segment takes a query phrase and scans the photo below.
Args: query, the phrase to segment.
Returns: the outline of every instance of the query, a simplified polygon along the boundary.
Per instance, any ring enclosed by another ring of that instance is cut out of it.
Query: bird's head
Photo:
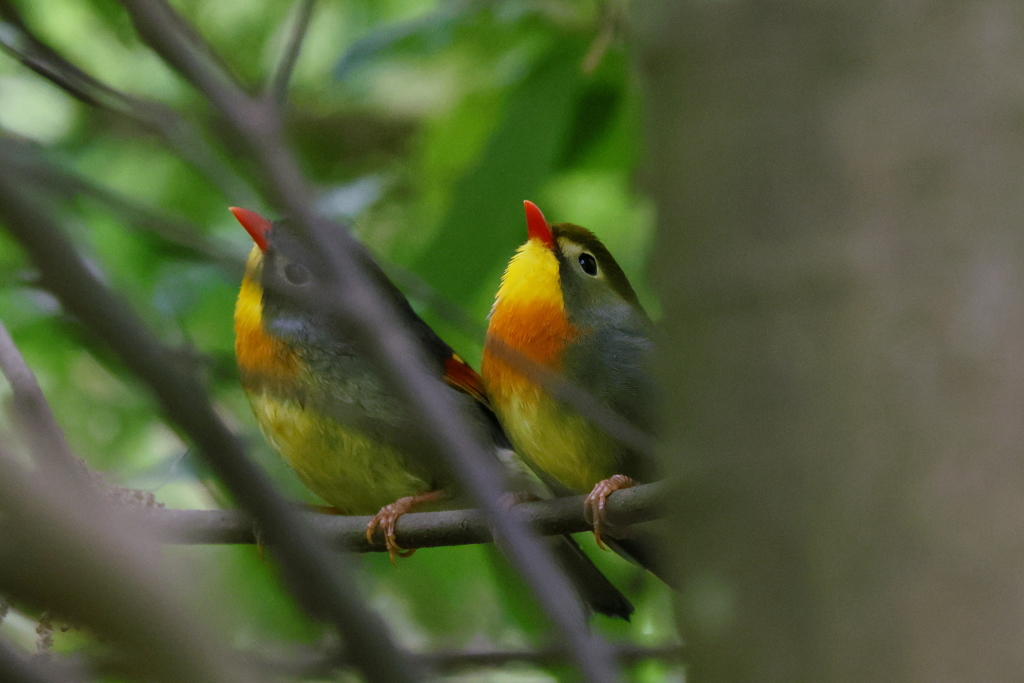
[[[302,299],[302,291],[315,286],[315,279],[304,256],[304,249],[293,234],[286,220],[272,222],[251,210],[232,207],[231,211],[253,240],[254,246],[248,258],[235,312],[236,353],[240,367],[244,370],[273,374],[290,373],[296,369],[298,355],[294,345],[310,342],[319,326],[314,316],[303,312],[296,302]]]
[[[519,249],[506,270],[495,305],[533,303],[540,307],[558,309],[571,324],[585,323],[587,317],[601,309],[623,305],[642,310],[636,295],[622,269],[599,239],[588,229],[569,223],[549,224],[540,209],[527,200],[524,204],[526,214],[528,239]]]

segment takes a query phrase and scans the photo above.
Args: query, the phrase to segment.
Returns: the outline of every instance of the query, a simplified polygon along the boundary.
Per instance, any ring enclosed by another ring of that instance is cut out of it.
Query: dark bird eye
[[[588,252],[582,252],[579,257],[579,264],[585,273],[591,276],[597,276],[598,268],[595,257]]]
[[[310,278],[310,273],[305,267],[297,263],[288,263],[284,269],[284,276],[292,285],[302,285],[308,282]]]

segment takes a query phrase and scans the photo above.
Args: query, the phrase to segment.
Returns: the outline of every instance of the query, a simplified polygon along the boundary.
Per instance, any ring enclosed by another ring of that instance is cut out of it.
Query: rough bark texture
[[[637,62],[648,86],[648,185],[658,201],[660,226],[652,267],[663,305],[661,376],[674,378],[666,390],[667,453],[681,453],[673,468],[681,493],[674,538],[683,586],[678,613],[690,647],[693,681],[1006,681],[1024,678],[1024,7],[1014,0],[886,2],[686,2],[665,0],[637,5],[641,44]]]

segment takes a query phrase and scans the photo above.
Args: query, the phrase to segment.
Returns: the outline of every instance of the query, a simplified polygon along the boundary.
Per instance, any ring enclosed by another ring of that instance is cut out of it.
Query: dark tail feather
[[[561,537],[551,538],[549,542],[551,550],[567,575],[571,579],[584,602],[595,612],[611,617],[617,617],[628,621],[634,610],[633,605],[603,574],[570,536],[566,535]]]
[[[658,544],[658,540],[655,535],[648,533],[638,533],[634,532],[627,538],[612,538],[606,531],[602,536],[603,541],[616,552],[620,555],[649,571],[673,589],[677,588],[666,569]]]

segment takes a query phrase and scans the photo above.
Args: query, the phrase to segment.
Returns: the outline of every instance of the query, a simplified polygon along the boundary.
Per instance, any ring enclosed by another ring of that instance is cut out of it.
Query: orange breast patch
[[[509,349],[516,352],[554,372],[561,371],[561,358],[565,347],[577,334],[577,329],[568,322],[559,302],[534,299],[522,302],[501,302],[493,310],[481,367],[488,390],[492,396],[492,400],[500,401],[500,395],[519,391],[532,383],[520,370],[516,369],[514,359],[506,359],[492,341],[499,340]]]
[[[239,368],[243,371],[270,378],[284,378],[296,376],[301,368],[301,364],[296,354],[282,341],[267,334],[262,327],[262,289],[257,282],[247,276],[243,280],[236,306],[234,322],[235,334],[235,349]]]

